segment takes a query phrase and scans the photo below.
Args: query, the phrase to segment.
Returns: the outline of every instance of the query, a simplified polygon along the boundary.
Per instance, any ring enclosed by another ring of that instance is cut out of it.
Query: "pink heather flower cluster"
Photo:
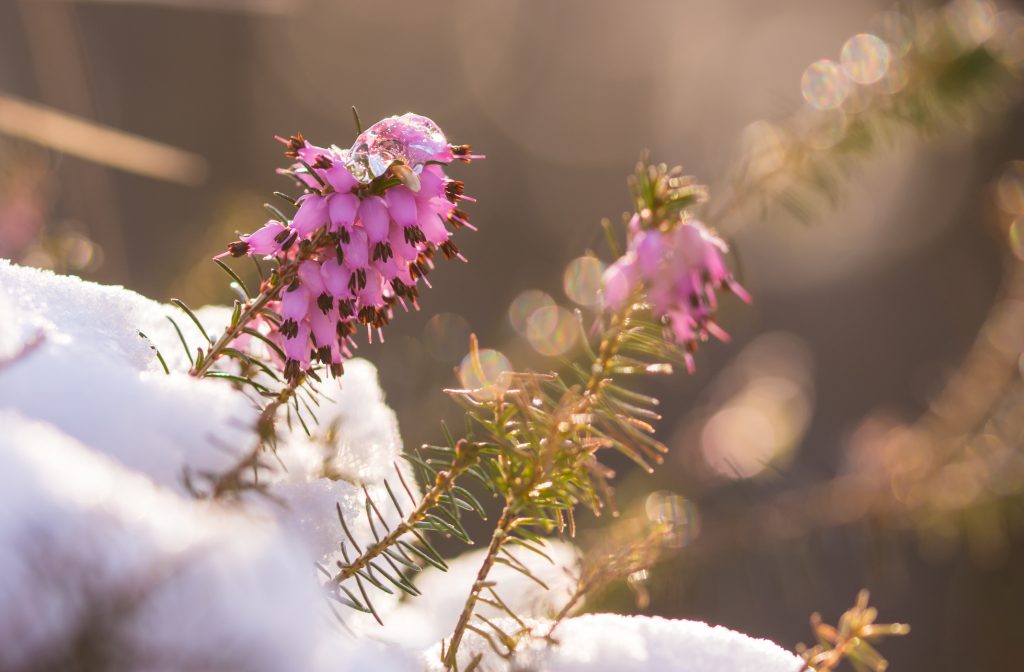
[[[692,373],[694,369],[693,353],[699,343],[712,335],[721,340],[728,340],[728,335],[715,322],[717,303],[716,290],[731,291],[746,302],[750,302],[750,295],[732,276],[723,259],[729,247],[697,220],[683,220],[670,230],[642,229],[639,216],[635,214],[629,225],[628,248],[625,254],[606,269],[603,279],[603,295],[605,307],[611,310],[621,309],[642,286],[653,314],[665,324],[667,336],[685,347],[687,368]]]
[[[287,145],[286,156],[298,161],[289,169],[278,171],[293,177],[306,192],[296,200],[297,210],[290,221],[270,220],[260,229],[230,244],[224,256],[256,255],[278,260],[278,275],[287,284],[267,307],[277,315],[265,316],[261,330],[285,352],[284,372],[291,382],[318,361],[330,367],[333,375],[341,375],[343,359],[351,355],[358,323],[366,325],[370,336],[390,321],[394,304],[417,307],[419,280],[427,285],[435,251],[464,260],[447,226],[473,228],[458,202],[471,199],[463,194],[464,184],[447,178],[443,167],[457,159],[466,162],[479,157],[469,154],[469,146],[451,146],[438,126],[426,117],[408,114],[384,119],[362,132],[349,150],[314,146],[299,135],[282,141]]]

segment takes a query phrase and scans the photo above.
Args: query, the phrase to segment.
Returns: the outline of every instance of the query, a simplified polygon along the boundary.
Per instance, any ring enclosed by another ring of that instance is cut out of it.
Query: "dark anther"
[[[454,209],[450,214],[447,221],[452,224],[453,227],[457,229],[462,227],[469,218],[469,214],[460,209]]]
[[[289,229],[284,229],[275,236],[274,241],[279,244],[283,243],[291,234],[293,232]]]
[[[448,182],[445,187],[445,193],[448,200],[453,203],[457,202],[463,195],[465,186],[463,181],[452,180]]]
[[[296,291],[300,287],[301,283],[298,277],[295,277],[289,284],[286,289],[286,291],[291,292]]]
[[[330,366],[330,370],[331,374],[334,378],[338,378],[342,376],[344,372],[343,364],[339,363],[332,363]]]
[[[326,345],[321,347],[317,351],[317,355],[321,363],[326,364],[331,364],[331,347]]]
[[[385,242],[378,242],[375,247],[372,259],[375,260],[387,261],[389,257],[393,256],[393,252],[389,243]]]
[[[282,323],[279,329],[282,336],[289,338],[293,338],[297,336],[298,330],[298,323],[293,319],[289,318]]]
[[[298,236],[291,231],[291,234],[284,243],[281,247],[282,251],[288,251],[294,243]]]
[[[337,234],[342,243],[346,245],[350,243],[350,233],[343,227],[339,229]]]
[[[450,239],[441,244],[440,248],[446,259],[451,259],[459,254],[459,249]]]
[[[404,229],[404,236],[405,242],[414,245],[421,242],[425,242],[425,236],[419,227],[413,226]]]
[[[322,169],[328,169],[332,167],[333,163],[326,155],[321,154],[317,156],[316,161],[311,165],[315,168]]]
[[[467,144],[468,145],[452,145],[451,148],[454,155],[462,161],[467,163],[471,160],[470,156],[471,146]]]
[[[323,314],[327,314],[333,306],[333,297],[325,291],[317,297],[317,304]]]
[[[307,145],[300,131],[287,139],[279,138],[286,146],[285,157],[293,159],[298,159],[298,151],[302,149]]]
[[[284,374],[287,380],[291,383],[295,383],[298,379],[301,373],[299,363],[297,360],[288,359],[286,362],[284,369]]]
[[[345,320],[337,322],[336,331],[339,339],[343,339],[356,333],[356,327],[355,323],[349,320]]]
[[[358,269],[349,277],[348,287],[350,291],[354,293],[364,288],[366,284],[366,276],[365,269]]]
[[[227,247],[228,252],[234,257],[240,257],[246,255],[249,249],[249,244],[244,241],[236,241],[229,244]]]
[[[343,317],[351,317],[354,313],[354,308],[353,301],[348,299],[340,299],[338,302],[339,315]]]

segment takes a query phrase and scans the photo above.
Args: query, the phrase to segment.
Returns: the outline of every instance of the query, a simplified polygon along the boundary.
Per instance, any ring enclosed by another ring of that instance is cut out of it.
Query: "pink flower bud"
[[[363,289],[358,292],[358,298],[360,307],[371,307],[378,308],[384,306],[383,293],[383,284],[384,280],[381,274],[373,268],[366,268],[366,284]]]
[[[440,245],[449,239],[450,233],[446,228],[440,212],[441,199],[431,199],[430,201],[420,202],[417,209],[417,223],[427,241],[435,245]]]
[[[308,260],[300,264],[297,271],[300,281],[314,299],[324,292],[324,285],[321,274],[320,264],[314,261]]]
[[[659,267],[663,265],[667,251],[663,234],[655,230],[648,230],[640,233],[635,240],[635,247],[638,269],[642,277],[647,280],[652,279],[657,274]]]
[[[264,255],[271,254],[280,248],[280,243],[277,239],[287,228],[279,222],[274,220],[270,220],[261,228],[249,235],[245,235],[241,236],[241,240],[248,244],[249,248],[248,253],[255,255]]]

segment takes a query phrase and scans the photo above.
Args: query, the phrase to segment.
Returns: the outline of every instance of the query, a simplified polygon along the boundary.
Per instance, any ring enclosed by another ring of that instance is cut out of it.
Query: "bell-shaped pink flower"
[[[324,170],[322,176],[327,183],[339,194],[347,194],[357,187],[359,183],[339,157],[334,157],[333,165],[329,168]]]
[[[298,199],[300,206],[292,220],[291,227],[302,237],[308,237],[318,229],[328,223],[327,200],[318,194],[307,194]]]
[[[330,224],[330,231],[335,232],[342,230],[350,233],[358,211],[360,203],[358,197],[350,193],[337,193],[328,196],[328,208]]]
[[[416,198],[408,188],[400,185],[389,189],[385,192],[384,196],[391,218],[403,227],[409,228],[417,226],[417,219]]]
[[[451,234],[447,229],[443,218],[440,214],[440,208],[432,201],[428,201],[419,203],[417,211],[417,223],[427,242],[435,245],[439,245],[447,241]]]
[[[629,257],[623,257],[607,267],[604,273],[602,281],[602,297],[606,309],[617,310],[623,307],[636,288],[637,284],[637,276],[635,260]]]
[[[336,259],[328,259],[323,262],[320,268],[321,277],[326,291],[336,299],[348,299],[354,296],[349,286],[352,272],[342,264],[339,264]]]
[[[360,227],[353,230],[348,244],[343,244],[344,258],[344,262],[347,267],[351,269],[356,270],[364,268],[368,265],[370,245],[367,234],[364,228]]]
[[[309,311],[311,298],[310,292],[300,284],[296,286],[287,288],[283,291],[280,303],[280,312],[283,318],[294,320],[297,322],[305,318]]]
[[[380,196],[369,196],[360,203],[358,217],[366,233],[369,243],[374,244],[383,242],[388,237],[389,217],[385,201]]]

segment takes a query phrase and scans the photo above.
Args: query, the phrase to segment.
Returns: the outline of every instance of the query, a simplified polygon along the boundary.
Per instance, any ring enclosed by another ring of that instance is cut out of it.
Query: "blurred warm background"
[[[458,408],[440,391],[453,383],[471,331],[521,367],[551,368],[573,344],[553,304],[591,303],[594,261],[572,261],[589,249],[607,257],[599,222],[629,208],[624,179],[645,147],[659,160],[681,163],[716,195],[729,193],[733,162],[751,144],[772,147],[773,122],[809,112],[834,82],[800,83],[809,63],[838,55],[849,36],[867,32],[893,37],[893,5],[884,1],[500,1],[355,3],[330,0],[0,0],[0,256],[133,289],[157,299],[184,297],[193,305],[230,301],[221,273],[207,260],[239,231],[250,231],[267,218],[261,204],[287,183],[273,172],[283,161],[273,136],[301,131],[318,144],[348,146],[355,135],[349,107],[356,104],[365,122],[410,110],[433,117],[456,142],[469,142],[489,158],[461,170],[480,232],[459,237],[469,265],[445,264],[422,299],[422,312],[397,316],[384,342],[359,349],[376,364],[408,445],[439,439],[438,420],[460,423]],[[720,320],[734,340],[702,349],[695,376],[678,375],[650,387],[664,402],[660,436],[674,451],[654,477],[620,467],[620,506],[626,515],[671,509],[688,530],[676,554],[644,576],[601,597],[601,608],[707,620],[792,646],[810,636],[806,617],[816,609],[832,620],[865,585],[887,621],[909,621],[914,633],[884,647],[895,670],[1008,669],[1024,657],[1024,530],[1019,497],[1018,357],[1024,343],[1016,253],[1023,253],[1024,161],[1024,114],[1009,92],[964,124],[940,133],[896,135],[851,173],[839,202],[802,221],[783,212],[746,210],[716,222],[737,247],[742,281],[756,297],[751,311],[728,304]],[[985,2],[959,2],[953,20],[971,40],[1021,28]],[[865,483],[832,478],[872,467],[892,478]],[[930,471],[939,453],[958,455],[953,469]],[[583,546],[604,522],[583,515]],[[935,471],[927,489],[906,475]]]

